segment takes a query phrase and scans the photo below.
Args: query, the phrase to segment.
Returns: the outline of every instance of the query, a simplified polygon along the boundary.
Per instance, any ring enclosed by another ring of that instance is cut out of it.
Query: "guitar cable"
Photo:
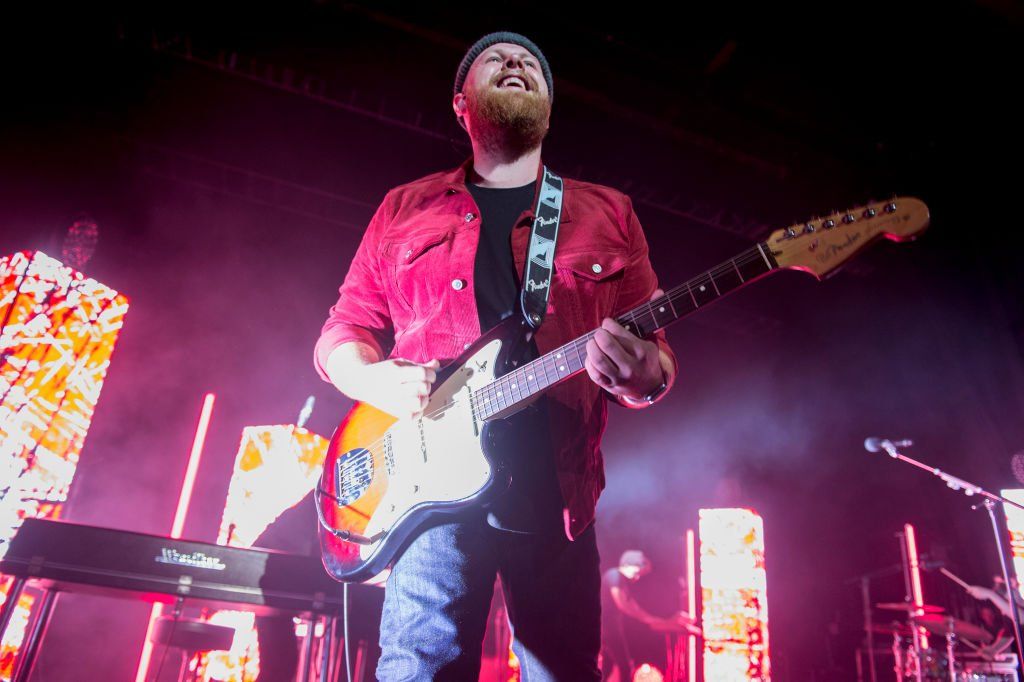
[[[348,582],[342,582],[342,589],[343,600],[342,609],[342,618],[344,645],[344,653],[347,682],[352,682],[352,670],[350,654],[351,652],[349,630],[349,619]],[[342,533],[330,526],[323,513],[320,500],[320,494],[325,495],[337,501],[336,497],[325,491],[317,484],[315,488],[313,497],[319,524],[326,530],[336,537],[342,537]]]
[[[343,582],[343,625],[344,651],[347,682],[352,682],[352,670],[350,652],[351,654],[349,631],[349,615],[348,594],[349,582]]]

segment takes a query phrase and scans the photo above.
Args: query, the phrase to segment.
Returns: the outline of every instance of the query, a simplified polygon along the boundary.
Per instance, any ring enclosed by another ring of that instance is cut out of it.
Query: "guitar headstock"
[[[828,275],[879,236],[898,242],[911,240],[925,230],[929,223],[929,210],[922,201],[913,197],[898,197],[887,201],[874,203],[787,227],[773,232],[767,240],[766,245],[780,268],[796,269],[811,273],[820,279]]]

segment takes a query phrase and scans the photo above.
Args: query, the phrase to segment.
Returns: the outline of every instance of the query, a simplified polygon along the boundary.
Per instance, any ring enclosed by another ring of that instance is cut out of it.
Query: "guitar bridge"
[[[391,432],[385,434],[383,441],[385,467],[386,471],[389,476],[394,476],[395,472],[395,459]]]
[[[347,453],[338,459],[336,475],[338,492],[337,499],[338,506],[346,506],[357,500],[367,490],[373,477],[373,460],[371,452],[364,448],[358,448]]]

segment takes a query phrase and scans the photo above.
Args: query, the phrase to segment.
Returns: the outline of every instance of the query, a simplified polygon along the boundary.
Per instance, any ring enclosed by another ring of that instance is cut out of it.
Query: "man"
[[[1004,596],[1007,592],[1002,576],[993,576],[993,588],[977,585],[967,586],[967,592],[976,599],[982,602],[991,602],[992,606],[985,604],[979,607],[979,617],[983,628],[993,636],[993,641],[985,646],[978,647],[978,652],[988,660],[996,660],[1012,651],[1014,641],[1012,616],[1010,608],[1010,601]],[[1024,623],[1024,611],[1021,607],[1021,599],[1015,588],[1012,592],[1017,609],[1018,620]]]
[[[638,339],[609,318],[659,295],[646,243],[628,197],[608,188],[566,179],[547,315],[525,357],[547,352],[600,326],[586,347],[586,377],[577,377],[552,388],[544,399],[509,419],[501,447],[512,453],[512,487],[488,509],[479,509],[421,532],[394,562],[386,590],[378,678],[386,680],[477,679],[481,646],[495,575],[500,573],[514,635],[514,646],[524,680],[599,680],[600,569],[593,521],[596,502],[604,481],[599,443],[606,419],[606,395],[629,407],[645,407],[665,393],[675,376],[675,361],[663,337]],[[553,94],[551,71],[541,50],[525,36],[507,32],[485,35],[468,50],[457,72],[452,107],[472,143],[473,156],[457,170],[431,175],[390,191],[369,225],[318,342],[315,355],[318,371],[345,394],[404,419],[420,416],[441,362],[450,362],[493,323],[518,312],[518,296],[542,168],[541,143],[547,132]]]
[[[671,618],[664,618],[652,615],[639,604],[632,593],[632,586],[652,571],[651,562],[641,550],[626,550],[621,556],[618,566],[607,570],[602,577],[602,626],[601,669],[604,680],[629,680],[635,667],[626,638],[624,616],[630,617],[658,630],[667,631],[684,631],[700,636],[700,630],[690,618],[681,613]]]

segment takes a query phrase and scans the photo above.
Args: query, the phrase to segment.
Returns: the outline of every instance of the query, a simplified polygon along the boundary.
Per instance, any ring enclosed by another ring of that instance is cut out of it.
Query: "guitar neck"
[[[639,306],[615,319],[637,337],[646,337],[724,296],[751,281],[767,274],[779,267],[766,244],[758,244],[734,258],[666,292],[664,296]],[[473,398],[476,415],[483,420],[507,410],[583,370],[587,354],[586,345],[596,332],[592,331],[504,375],[476,391]]]

